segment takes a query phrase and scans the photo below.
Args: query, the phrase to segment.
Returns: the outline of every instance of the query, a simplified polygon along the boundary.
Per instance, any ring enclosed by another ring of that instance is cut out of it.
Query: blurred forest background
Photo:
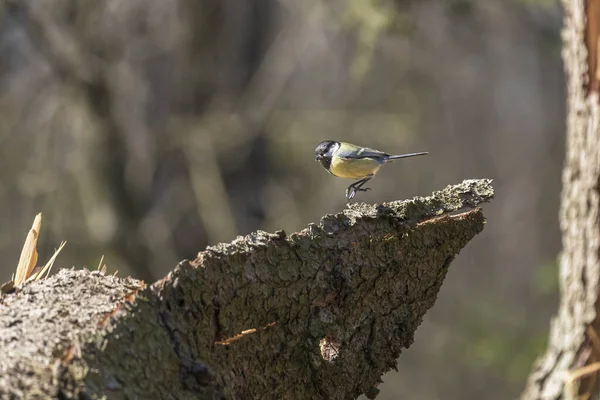
[[[164,276],[180,259],[193,257],[208,245],[259,229],[297,231],[326,214],[339,211],[345,206],[344,190],[350,182],[329,176],[314,159],[314,146],[323,139],[345,140],[395,153],[429,151],[430,155],[400,162],[385,169],[370,185],[373,191],[359,194],[358,201],[379,202],[428,194],[465,178],[489,177],[495,179],[496,200],[486,207],[487,227],[453,263],[437,302],[417,332],[415,343],[399,360],[399,371],[386,374],[379,399],[514,399],[522,389],[533,359],[544,349],[550,314],[555,310],[558,296],[556,256],[560,250],[558,211],[565,128],[564,80],[560,52],[561,10],[557,1],[511,0],[305,0],[1,0],[0,5],[0,243],[0,282],[9,280],[35,213],[44,212],[39,257],[45,261],[62,240],[69,241],[57,265],[95,268],[103,254],[109,270],[151,281]]]

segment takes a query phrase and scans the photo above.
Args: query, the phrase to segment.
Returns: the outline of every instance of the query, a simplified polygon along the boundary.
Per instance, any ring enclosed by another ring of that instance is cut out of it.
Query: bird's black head
[[[315,150],[315,160],[321,163],[325,169],[329,170],[331,164],[332,156],[333,152],[340,146],[339,142],[334,141],[330,140],[326,140],[318,144]]]

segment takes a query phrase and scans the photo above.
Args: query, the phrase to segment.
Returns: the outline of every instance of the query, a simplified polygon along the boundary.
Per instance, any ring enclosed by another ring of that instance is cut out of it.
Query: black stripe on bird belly
[[[375,174],[381,166],[378,161],[372,158],[349,159],[339,158],[334,158],[331,163],[330,171],[333,175],[344,178],[361,179]]]

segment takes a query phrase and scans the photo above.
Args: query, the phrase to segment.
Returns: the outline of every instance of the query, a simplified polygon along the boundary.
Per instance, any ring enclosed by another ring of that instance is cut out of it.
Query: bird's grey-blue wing
[[[367,158],[384,159],[388,157],[388,154],[377,150],[365,147],[359,147],[359,148],[348,150],[341,148],[336,154],[337,157],[343,158],[354,159]]]

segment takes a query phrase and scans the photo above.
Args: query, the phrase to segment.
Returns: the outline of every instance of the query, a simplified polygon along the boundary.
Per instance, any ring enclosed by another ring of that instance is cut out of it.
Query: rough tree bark
[[[435,193],[429,197],[377,205],[351,204],[339,214],[325,216],[319,223],[294,234],[258,232],[205,250],[193,261],[182,261],[167,277],[149,286],[132,279],[124,279],[85,270],[63,270],[47,280],[27,283],[23,288],[0,299],[0,398],[90,397],[175,399],[198,398],[272,398],[349,399],[364,393],[374,398],[381,375],[395,366],[401,349],[412,345],[414,333],[427,310],[432,307],[450,264],[459,251],[484,227],[485,219],[478,205],[494,196],[490,180],[470,180]]]
[[[600,77],[598,44],[600,39],[600,0],[563,0],[564,11],[563,54],[568,89],[567,146],[566,158],[564,167],[560,219],[563,241],[563,249],[560,261],[560,284],[561,298],[558,313],[551,323],[549,343],[546,352],[535,364],[522,399],[545,399],[574,398],[578,395],[599,395],[596,375],[600,367],[600,343],[598,332],[599,325],[597,308],[598,304],[600,268],[600,146],[598,81]]]

